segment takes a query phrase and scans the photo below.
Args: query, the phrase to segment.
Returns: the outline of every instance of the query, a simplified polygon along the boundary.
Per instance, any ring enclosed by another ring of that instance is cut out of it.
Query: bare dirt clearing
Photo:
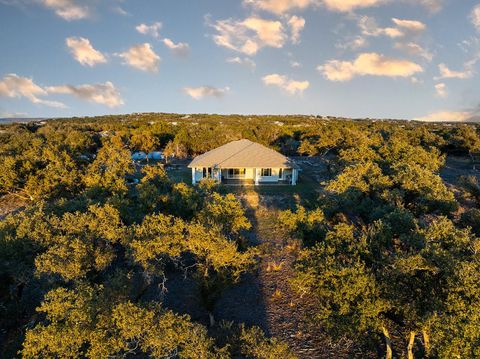
[[[446,160],[446,165],[440,170],[440,175],[445,182],[449,185],[456,185],[457,181],[460,176],[474,176],[480,179],[480,171],[474,169],[471,161],[469,157],[448,156]]]
[[[17,196],[10,194],[8,194],[1,197],[0,198],[0,220],[6,217],[8,214],[16,212],[22,210],[28,203],[29,202]]]

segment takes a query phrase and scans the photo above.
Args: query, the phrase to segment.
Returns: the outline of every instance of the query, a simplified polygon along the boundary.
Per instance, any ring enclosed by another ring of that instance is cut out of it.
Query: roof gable
[[[296,168],[295,162],[275,151],[260,144],[244,139],[231,142],[198,156],[190,163],[188,167],[206,167],[229,168],[246,168],[250,167],[265,168]]]

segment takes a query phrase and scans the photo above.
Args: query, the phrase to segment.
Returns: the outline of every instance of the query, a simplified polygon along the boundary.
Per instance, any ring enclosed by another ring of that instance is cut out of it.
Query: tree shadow
[[[253,272],[247,273],[242,277],[238,283],[224,290],[215,304],[213,314],[217,320],[232,321],[238,323],[243,323],[248,326],[258,326],[269,336],[269,331],[266,314],[266,307],[260,281],[258,275],[258,268]],[[251,230],[243,232],[246,246],[255,247],[261,244],[260,240],[257,233],[258,223],[255,213],[259,205],[258,196],[254,197],[245,197],[241,198],[242,203],[246,210],[246,215],[252,226]]]

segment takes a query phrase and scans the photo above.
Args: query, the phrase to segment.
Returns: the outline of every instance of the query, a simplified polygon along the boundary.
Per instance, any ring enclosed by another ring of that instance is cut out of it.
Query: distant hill
[[[49,120],[49,118],[0,118],[0,125],[3,124],[19,123],[23,123],[36,122]]]

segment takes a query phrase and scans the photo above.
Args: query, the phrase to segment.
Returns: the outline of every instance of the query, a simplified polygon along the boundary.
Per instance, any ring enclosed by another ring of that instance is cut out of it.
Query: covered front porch
[[[197,167],[192,167],[192,183],[195,184],[206,178],[211,178],[226,185],[260,185],[262,184],[295,185],[298,177],[298,170],[294,168],[239,168]]]

